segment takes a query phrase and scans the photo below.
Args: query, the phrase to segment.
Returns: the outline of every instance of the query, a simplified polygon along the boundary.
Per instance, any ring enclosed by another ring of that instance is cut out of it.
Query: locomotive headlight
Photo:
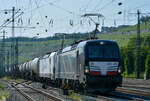
[[[85,69],[85,73],[89,73],[89,70],[87,69]]]
[[[121,71],[122,70],[118,69],[118,73],[121,73]]]
[[[89,73],[89,67],[87,66],[85,66],[85,73]]]
[[[118,73],[121,73],[121,66],[119,66],[118,71]]]

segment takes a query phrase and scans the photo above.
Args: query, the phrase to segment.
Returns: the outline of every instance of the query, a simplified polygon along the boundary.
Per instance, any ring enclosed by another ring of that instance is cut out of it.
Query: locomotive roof
[[[115,41],[111,40],[87,40],[80,42],[77,46],[78,48],[81,47],[85,46],[86,43],[91,42],[98,42],[111,43],[117,43]]]
[[[62,51],[62,53],[68,51],[72,49],[72,47],[81,48],[79,47],[83,47],[87,44],[85,43],[92,42],[98,42],[111,43],[117,43],[115,41],[109,40],[84,40],[86,41],[82,41],[76,44],[74,44],[71,46],[65,47]]]
[[[73,46],[69,46],[67,47],[66,47],[61,51],[64,52],[71,50],[71,47]]]

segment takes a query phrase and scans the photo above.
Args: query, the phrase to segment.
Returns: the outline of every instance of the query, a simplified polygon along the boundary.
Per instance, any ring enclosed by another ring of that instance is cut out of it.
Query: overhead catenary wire
[[[128,11],[137,10],[137,9],[146,7],[150,5],[150,3],[146,3],[146,4],[141,5],[128,10]]]
[[[72,12],[65,9],[62,10],[64,10],[72,14]],[[56,6],[57,5],[52,4],[54,3],[49,3],[52,5]],[[40,6],[36,7],[39,8],[39,7]],[[30,1],[31,1],[32,0],[30,0]],[[61,9],[62,9],[63,8],[61,8]],[[58,7],[58,6],[57,6],[57,7]],[[59,7],[59,8],[60,8],[60,7]]]
[[[86,12],[86,11],[89,6],[89,4],[94,0],[89,0],[83,9],[84,12]]]
[[[95,11],[101,11],[105,8],[109,6],[111,4],[115,2],[113,1],[115,0],[111,1],[107,3],[99,9]]]
[[[51,1],[53,4],[52,4],[53,6],[56,5],[58,6],[55,2],[53,3],[53,1]],[[71,11],[66,9],[67,11],[66,12],[69,11],[68,13],[71,14],[73,13]],[[60,9],[65,7],[58,8]],[[48,0],[45,1],[50,2]],[[35,8],[40,9],[38,7]],[[58,0],[55,0],[57,2]],[[107,6],[103,8],[106,8]],[[38,6],[40,7],[41,5]],[[49,5],[48,3],[47,5]],[[62,9],[63,11],[64,9]],[[32,0],[29,0],[32,1]],[[35,1],[38,1],[38,0]],[[112,0],[115,1],[115,0]],[[112,1],[109,1],[112,2]],[[42,20],[42,21],[44,21]],[[90,1],[89,1],[90,2]],[[111,3],[110,4],[111,4]],[[45,4],[44,5],[45,5]],[[54,5],[53,5],[54,4]],[[98,4],[97,4],[98,5]],[[109,6],[109,5],[108,6]],[[71,12],[71,13],[70,12]],[[107,20],[107,19],[106,19]],[[121,20],[120,21],[121,21]]]
[[[55,4],[53,3],[55,2],[47,2],[48,5],[55,6],[55,7],[65,11],[65,12],[69,12],[67,13],[74,15],[75,13],[70,11],[58,6]],[[36,8],[38,9],[45,6],[42,5],[37,7]],[[27,13],[29,12],[25,12],[25,14]],[[57,1],[58,0],[56,0],[56,1]],[[36,4],[37,6],[37,3]],[[46,7],[46,4],[45,5]],[[34,9],[33,8],[33,10],[34,10]],[[35,10],[36,10],[37,9],[35,9]],[[31,11],[31,10],[30,9],[30,11]],[[78,16],[79,16],[79,15],[78,14]],[[43,20],[42,19],[42,21],[43,21]]]
[[[68,13],[72,15],[80,16],[82,15],[77,14],[74,12],[64,8],[57,5],[52,2],[47,2],[50,6],[54,6],[55,7]]]
[[[47,2],[46,4],[40,5],[37,9],[37,7],[31,9],[27,9],[29,8],[24,9],[24,14],[26,14],[30,12],[33,12],[39,9],[49,5]],[[58,1],[59,0],[55,0],[55,1],[49,3],[54,3]]]
[[[40,10],[38,10],[39,15],[43,24],[46,25],[46,22],[45,24],[41,14]],[[37,0],[34,0],[37,7],[38,9],[39,6]]]
[[[5,25],[5,26],[11,23],[12,21],[11,19],[10,21],[5,23],[0,26],[0,30],[1,30],[5,27],[1,27]],[[22,11],[20,14],[15,17],[15,19],[22,15],[23,13]]]
[[[7,20],[0,26],[2,26],[10,22],[12,20],[7,21]],[[20,10],[20,9],[14,14],[16,15]],[[11,19],[13,18],[8,18]]]
[[[98,7],[99,5],[100,7],[103,2],[103,0],[100,0],[95,6],[92,10],[92,11],[96,10],[97,6]]]

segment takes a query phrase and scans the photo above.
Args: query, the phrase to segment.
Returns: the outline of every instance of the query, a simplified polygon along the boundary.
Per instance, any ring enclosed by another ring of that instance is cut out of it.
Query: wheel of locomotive
[[[85,85],[83,88],[83,93],[85,94],[89,93],[87,91],[87,87]]]
[[[74,92],[78,92],[82,90],[81,89],[80,85],[78,81],[74,81],[73,84],[73,88]]]
[[[62,83],[61,84],[61,80],[59,79],[57,79],[56,82],[56,87],[60,88]]]
[[[45,84],[43,84],[42,87],[43,89],[47,89],[49,87]]]

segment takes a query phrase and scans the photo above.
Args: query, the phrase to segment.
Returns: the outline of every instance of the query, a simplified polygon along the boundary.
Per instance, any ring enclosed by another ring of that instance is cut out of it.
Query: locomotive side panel
[[[86,78],[84,74],[84,70],[85,66],[84,68],[85,64],[85,56],[84,47],[81,47],[78,49],[79,55],[77,59],[78,59],[77,62],[78,60],[77,66],[78,64],[79,74],[79,82],[81,83],[85,83],[85,78]]]
[[[50,57],[51,56],[47,55],[45,56],[41,58],[40,57],[39,64],[39,76],[41,77],[45,77],[50,78],[51,76],[50,62]]]
[[[77,57],[76,59],[77,55],[77,51],[76,50],[72,50],[67,52],[59,54],[58,53],[57,63],[56,74],[56,78],[71,79],[76,80],[77,78]]]
[[[50,71],[51,75],[51,80],[54,80],[55,78],[55,70],[57,61],[56,60],[57,52],[52,52],[50,56],[50,62],[49,60],[50,64],[50,69],[51,73]]]

